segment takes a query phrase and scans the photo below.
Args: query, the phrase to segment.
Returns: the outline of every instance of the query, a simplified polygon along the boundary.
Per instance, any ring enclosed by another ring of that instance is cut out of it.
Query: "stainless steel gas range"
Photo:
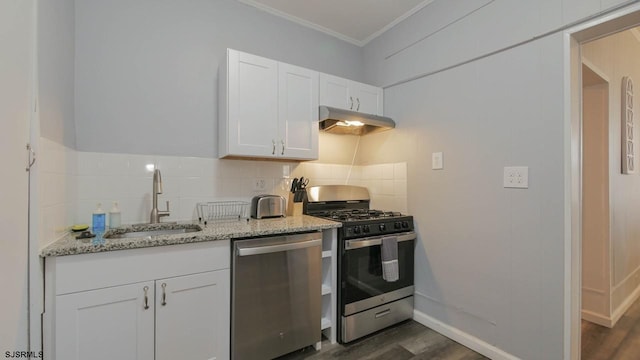
[[[342,343],[349,342],[412,317],[413,313],[414,273],[414,251],[416,236],[414,229],[413,217],[396,212],[389,212],[370,209],[370,198],[368,190],[364,187],[340,185],[314,186],[306,190],[308,199],[304,210],[306,214],[341,222],[343,226],[338,231],[338,325],[338,341]]]

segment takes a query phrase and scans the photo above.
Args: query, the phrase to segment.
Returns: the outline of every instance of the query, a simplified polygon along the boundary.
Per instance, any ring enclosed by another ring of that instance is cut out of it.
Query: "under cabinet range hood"
[[[395,123],[391,118],[341,109],[327,106],[319,106],[319,122],[320,130],[330,133],[337,134],[363,135],[395,128]]]

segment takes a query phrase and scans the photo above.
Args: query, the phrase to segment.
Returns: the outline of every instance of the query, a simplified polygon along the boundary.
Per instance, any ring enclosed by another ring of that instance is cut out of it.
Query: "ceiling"
[[[363,46],[398,23],[429,4],[435,0],[237,0],[243,3],[250,5],[265,11],[328,34],[358,46]]]

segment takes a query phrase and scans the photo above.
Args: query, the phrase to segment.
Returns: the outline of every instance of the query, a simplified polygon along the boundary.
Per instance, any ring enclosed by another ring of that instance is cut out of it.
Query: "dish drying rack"
[[[248,219],[248,211],[249,203],[244,201],[216,201],[214,202],[201,202],[196,205],[199,221],[204,222],[205,226],[209,221],[222,220],[235,220]]]

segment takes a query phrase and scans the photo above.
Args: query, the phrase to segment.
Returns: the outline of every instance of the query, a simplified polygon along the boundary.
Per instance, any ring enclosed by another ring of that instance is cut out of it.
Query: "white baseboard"
[[[612,328],[617,322],[624,314],[634,303],[640,296],[640,287],[637,287],[622,303],[619,307],[615,309],[612,314]]]
[[[520,359],[492,345],[469,334],[429,316],[419,311],[414,309],[413,319],[418,322],[447,337],[493,360],[518,360]]]
[[[613,327],[615,323],[612,318],[586,310],[583,309],[581,312],[582,318],[583,319],[590,322],[603,326],[610,328],[612,328]]]

